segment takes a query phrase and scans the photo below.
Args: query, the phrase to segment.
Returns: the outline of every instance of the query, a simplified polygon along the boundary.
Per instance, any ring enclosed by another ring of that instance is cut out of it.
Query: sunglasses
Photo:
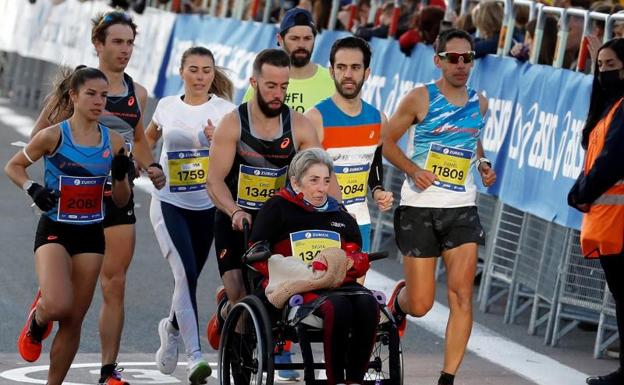
[[[472,62],[474,59],[475,53],[473,50],[468,52],[461,53],[451,52],[442,52],[437,54],[441,59],[448,62],[452,64],[458,64],[460,58],[463,58],[463,63],[467,64]]]
[[[98,25],[111,23],[121,21],[128,22],[132,22],[132,17],[124,12],[117,11],[113,11],[105,14],[102,18],[99,23],[100,24]]]

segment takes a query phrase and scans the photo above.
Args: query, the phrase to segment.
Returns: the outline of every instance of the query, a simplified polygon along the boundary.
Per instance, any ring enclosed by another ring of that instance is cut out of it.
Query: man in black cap
[[[277,36],[278,45],[290,56],[291,64],[290,79],[284,103],[296,111],[303,113],[324,99],[332,95],[334,91],[334,84],[329,74],[328,69],[310,61],[314,46],[317,31],[311,14],[306,9],[294,8],[285,13],[280,26],[280,30]],[[244,97],[244,101],[250,101],[253,90],[250,86]]]

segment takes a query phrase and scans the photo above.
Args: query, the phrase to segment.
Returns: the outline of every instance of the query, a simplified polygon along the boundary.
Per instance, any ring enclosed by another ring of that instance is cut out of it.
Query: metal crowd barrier
[[[508,205],[499,203],[493,231],[490,235],[492,238],[492,246],[485,260],[482,282],[483,287],[479,292],[480,310],[487,313],[490,309],[490,306],[508,294],[512,285],[517,258],[517,253],[520,245],[520,241],[525,225],[525,218],[527,214]]]
[[[513,272],[512,281],[510,286],[504,318],[504,323],[514,323],[517,317],[525,311],[531,308],[538,282],[538,275],[534,269],[540,266],[548,244],[548,239],[552,228],[554,224],[543,220],[533,215],[527,214],[524,219],[524,226],[521,233],[515,268]]]
[[[557,346],[561,338],[578,326],[581,321],[597,324],[604,297],[605,283],[604,273],[598,260],[589,260],[584,258],[580,249],[579,232],[574,229],[570,234],[572,239],[568,246],[559,274],[559,286],[555,311],[553,315],[554,319],[551,346]]]
[[[609,345],[617,341],[619,337],[617,328],[615,304],[612,296],[609,290],[605,290],[605,294],[603,303],[600,314],[594,349],[594,358],[601,358]]]

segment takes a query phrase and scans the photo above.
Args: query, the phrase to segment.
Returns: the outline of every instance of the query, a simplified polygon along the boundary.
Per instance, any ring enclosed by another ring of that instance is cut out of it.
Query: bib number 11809
[[[431,170],[434,174],[445,177],[446,178],[458,179],[463,180],[464,178],[464,171],[442,166],[437,165],[433,165]]]

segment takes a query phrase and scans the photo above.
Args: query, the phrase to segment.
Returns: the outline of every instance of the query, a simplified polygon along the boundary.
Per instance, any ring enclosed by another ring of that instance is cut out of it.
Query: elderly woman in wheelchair
[[[304,369],[306,384],[402,384],[402,368],[399,338],[395,325],[390,321],[384,328],[379,322],[381,306],[386,321],[391,318],[383,307],[383,298],[360,285],[355,280],[365,274],[369,266],[369,255],[359,252],[361,241],[359,229],[355,220],[328,192],[333,165],[329,156],[322,149],[309,149],[298,153],[291,163],[288,174],[290,183],[264,204],[255,221],[250,240],[255,244],[243,258],[247,268],[248,292],[253,293],[233,307],[225,322],[222,336],[219,362],[221,384],[273,384],[273,369]],[[284,367],[273,363],[273,354],[280,351],[287,339],[300,343],[304,364],[291,364]],[[309,342],[323,342],[325,363],[315,364]],[[314,369],[325,368],[327,380],[315,380]],[[388,352],[384,357],[377,351],[382,344]],[[371,379],[370,372],[379,373]],[[270,256],[268,260],[252,262]]]

